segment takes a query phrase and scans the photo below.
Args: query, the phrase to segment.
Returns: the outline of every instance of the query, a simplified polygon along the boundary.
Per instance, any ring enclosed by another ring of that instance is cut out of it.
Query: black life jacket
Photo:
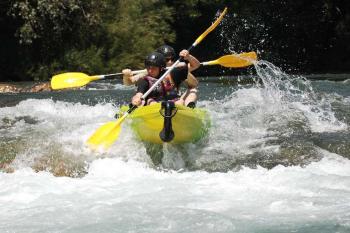
[[[164,100],[162,99],[169,100],[179,97],[178,96],[178,88],[175,84],[171,77],[167,76],[156,86],[150,94],[149,97],[155,99]],[[155,83],[159,80],[150,76],[145,76],[143,79],[147,81],[149,85],[149,88],[155,84]]]

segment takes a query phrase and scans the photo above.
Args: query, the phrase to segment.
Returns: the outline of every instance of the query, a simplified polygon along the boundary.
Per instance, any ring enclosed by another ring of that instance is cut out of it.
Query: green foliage
[[[239,52],[258,49],[261,57],[282,66],[286,65],[297,67],[301,70],[333,70],[340,71],[349,70],[350,64],[350,29],[350,2],[341,0],[306,0],[284,1],[256,0],[189,0],[185,1],[175,0],[9,0],[0,2],[0,27],[2,31],[0,35],[0,80],[49,80],[53,74],[66,71],[82,71],[90,74],[111,73],[118,72],[124,68],[138,69],[143,67],[143,59],[148,53],[164,43],[173,45],[177,51],[188,47],[212,22],[218,10],[228,6],[229,12],[220,26],[206,38],[204,42],[191,52],[201,60],[209,60],[230,52]],[[223,69],[211,67],[216,72]]]
[[[30,45],[35,41],[40,39],[40,42],[46,42],[63,45],[62,44],[64,40],[80,40],[79,35],[92,31],[97,27],[100,22],[98,10],[102,8],[104,4],[98,4],[98,1],[90,0],[81,1],[79,0],[35,0],[31,1],[25,0],[14,2],[9,12],[13,17],[21,19],[22,23],[18,29],[17,34],[20,43]]]
[[[143,68],[143,60],[147,53],[152,51],[164,43],[164,41],[174,41],[175,37],[175,33],[171,29],[169,25],[171,21],[171,9],[165,5],[163,1],[145,0],[136,0],[132,1],[124,0],[120,0],[114,12],[119,12],[105,22],[105,28],[107,37],[106,54],[108,58],[107,66],[109,70],[120,70],[126,67],[133,68]]]
[[[63,56],[48,63],[39,63],[29,69],[27,75],[32,77],[36,80],[46,80],[48,76],[65,72],[82,72],[90,74],[96,74],[104,72],[104,63],[102,54],[103,50],[94,46],[90,46],[92,47],[82,50],[72,49],[65,52]]]
[[[31,1],[15,1],[9,11],[12,16],[21,22],[16,33],[19,42],[30,64],[25,65],[25,73],[33,79],[48,79],[55,73],[65,70],[77,70],[89,73],[114,72],[126,67],[137,68],[141,67],[146,54],[167,41],[174,41],[175,35],[168,24],[171,20],[171,9],[165,5],[164,1],[158,0],[137,0],[133,1],[121,0],[111,0],[107,1],[89,0],[84,1],[76,0],[67,1],[57,0],[35,0]]]
[[[18,25],[15,35],[18,41],[18,47],[21,58],[20,63],[16,65],[22,69],[21,77],[25,77],[25,79],[38,80],[48,80],[52,74],[62,69],[63,64],[66,64],[65,59],[72,50],[84,51],[85,49],[89,49],[97,38],[101,21],[100,14],[106,5],[98,1],[92,0],[81,1],[79,0],[36,0],[28,1],[18,0],[13,2],[9,8],[8,13]],[[66,70],[77,65],[75,63],[65,68]]]

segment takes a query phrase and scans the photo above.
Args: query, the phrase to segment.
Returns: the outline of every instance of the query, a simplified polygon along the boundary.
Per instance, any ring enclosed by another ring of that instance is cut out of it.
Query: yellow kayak
[[[178,144],[198,141],[206,135],[210,126],[210,119],[208,114],[204,109],[196,108],[192,109],[181,105],[173,105],[167,116],[166,112],[166,108],[161,102],[147,106],[139,107],[131,113],[129,117],[131,120],[131,126],[133,130],[140,139],[140,140],[153,143],[161,144],[165,142],[169,142],[174,144]],[[128,106],[122,106],[120,115],[121,114],[128,110]],[[170,122],[170,129],[169,129],[169,120]]]

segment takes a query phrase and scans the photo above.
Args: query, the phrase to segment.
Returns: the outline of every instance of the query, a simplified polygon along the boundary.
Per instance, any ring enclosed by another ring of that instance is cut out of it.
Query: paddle
[[[205,62],[201,63],[202,66],[211,65],[220,65],[226,67],[233,68],[237,68],[249,66],[253,64],[253,62],[257,60],[257,54],[254,52],[249,52],[247,53],[236,54],[226,55],[221,57],[215,60]]]
[[[117,73],[113,74],[101,75],[90,76],[86,74],[78,72],[70,72],[66,73],[60,74],[54,76],[51,80],[51,86],[53,90],[84,86],[92,81],[104,79],[113,79],[122,75],[124,73]],[[226,67],[235,68],[239,68],[248,66],[253,64],[253,62],[257,60],[257,56],[255,52],[249,52],[247,53],[236,54],[226,55],[221,57],[215,60],[204,62],[201,63],[202,66],[215,65],[220,65]],[[132,74],[138,74],[146,71],[145,69],[141,70],[132,71]]]
[[[51,88],[55,90],[69,88],[80,87],[85,85],[93,81],[105,79],[113,79],[117,77],[122,75],[124,73],[120,73],[101,75],[89,76],[89,75],[79,72],[69,72],[67,73],[59,74],[52,77],[51,82]],[[144,72],[144,70],[140,70],[136,71],[133,71],[132,74],[136,74]]]
[[[117,139],[119,135],[121,128],[121,124],[127,117],[131,113],[137,108],[137,106],[133,106],[122,116],[116,121],[109,122],[103,125],[89,138],[87,142],[91,148],[96,149],[102,147],[105,149],[109,148]],[[221,14],[211,26],[203,33],[198,37],[188,50],[189,51],[201,42],[210,32],[216,28],[221,21],[223,17],[227,11],[226,7]],[[178,59],[154,84],[146,93],[144,93],[141,99],[145,99],[171,71],[177,66],[181,59]]]

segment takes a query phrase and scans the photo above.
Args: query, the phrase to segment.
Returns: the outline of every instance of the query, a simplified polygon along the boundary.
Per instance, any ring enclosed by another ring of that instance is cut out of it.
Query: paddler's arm
[[[187,78],[185,81],[186,85],[187,83],[188,88],[196,88],[198,85],[198,80],[190,73],[188,73]]]
[[[200,63],[197,58],[196,58],[190,54],[188,50],[182,50],[179,55],[184,58],[184,60],[188,61],[188,65],[189,71],[190,72],[194,70],[195,70],[200,67]]]

